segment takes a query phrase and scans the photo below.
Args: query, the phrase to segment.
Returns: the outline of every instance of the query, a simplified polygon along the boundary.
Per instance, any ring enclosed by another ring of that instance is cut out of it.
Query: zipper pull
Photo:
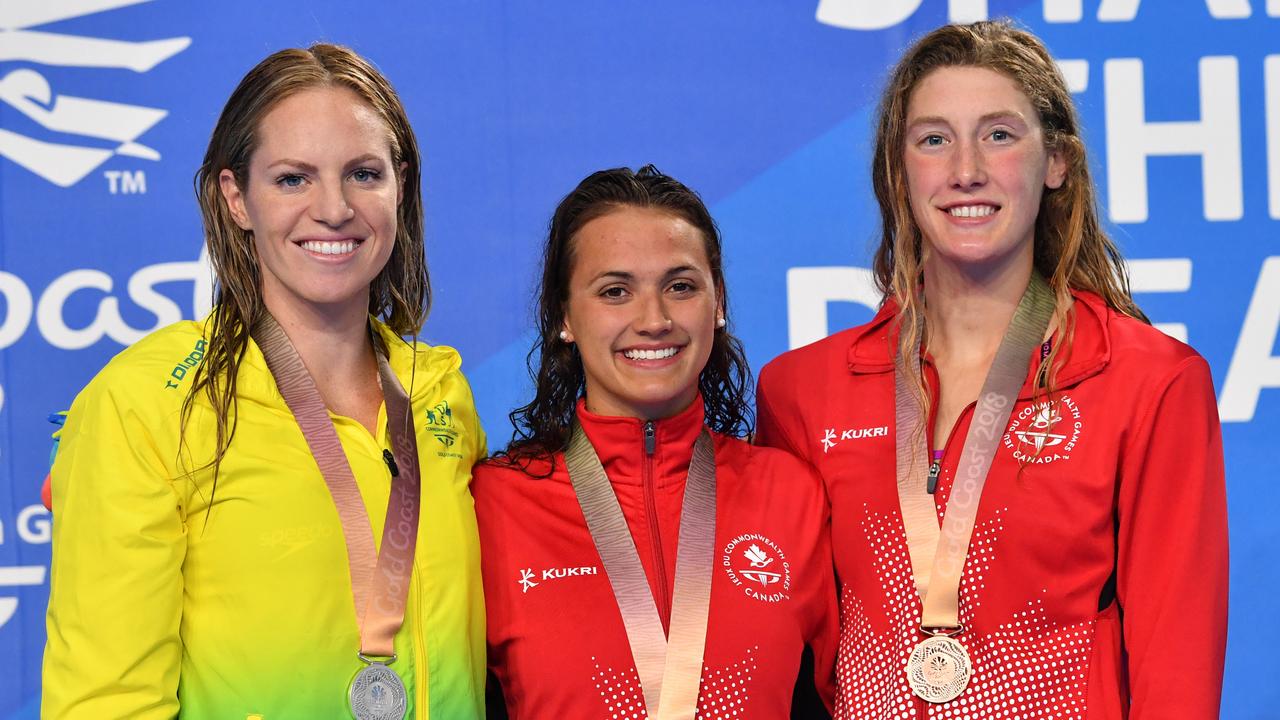
[[[651,456],[656,452],[656,429],[654,421],[650,420],[645,422],[643,429],[644,443],[645,453]]]
[[[929,494],[934,494],[936,491],[941,468],[941,463],[943,451],[935,449],[929,470],[926,489]]]
[[[383,448],[383,458],[388,467],[390,472],[393,477],[397,477],[399,474],[399,470],[392,452],[389,449]]]

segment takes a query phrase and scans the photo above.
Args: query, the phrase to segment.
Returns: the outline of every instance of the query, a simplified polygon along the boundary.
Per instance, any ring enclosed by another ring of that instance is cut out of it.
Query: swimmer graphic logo
[[[33,138],[8,128],[0,128],[0,154],[53,184],[65,188],[76,184],[116,154],[155,161],[161,158],[160,152],[137,141],[141,136],[169,114],[166,110],[64,93],[39,72],[25,67],[12,70],[0,77],[0,100],[53,136],[78,136],[78,142]],[[190,37],[178,37],[152,41],[133,42],[38,31],[31,28],[150,1],[146,0],[47,0],[27,3],[12,2],[0,5],[0,62],[22,62],[59,67],[128,69],[142,74],[190,46]],[[136,183],[135,175],[126,179]]]

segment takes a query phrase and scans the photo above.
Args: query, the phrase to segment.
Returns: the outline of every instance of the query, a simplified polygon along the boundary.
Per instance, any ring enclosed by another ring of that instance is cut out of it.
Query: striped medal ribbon
[[[922,600],[921,632],[928,636],[914,647],[906,666],[909,685],[916,695],[934,704],[956,699],[966,688],[973,671],[967,648],[956,638],[965,630],[959,621],[959,587],[983,487],[1002,434],[1027,375],[1033,353],[1039,348],[1056,305],[1053,293],[1040,275],[1033,272],[985,379],[965,441],[941,528],[933,495],[929,493],[926,480],[927,435],[913,383],[920,371],[919,336],[909,344],[910,354],[905,363],[900,352],[895,365],[896,463],[897,487],[915,585]]]
[[[420,499],[420,475],[411,406],[404,388],[389,366],[386,350],[377,334],[372,333],[387,413],[388,430],[393,456],[391,488],[380,546],[376,548],[369,518],[350,466],[327,409],[313,379],[286,334],[270,314],[265,314],[252,330],[252,337],[261,349],[278,388],[304,436],[338,511],[346,545],[353,597],[360,633],[359,660],[364,664],[347,687],[349,709],[356,720],[403,720],[407,709],[407,693],[402,680],[388,666],[396,660],[394,637],[403,623],[418,534]]]
[[[580,425],[575,422],[565,459],[575,493],[618,604],[636,668],[649,717],[658,720],[692,720],[696,714],[705,643],[713,568],[716,500],[715,456],[711,438],[705,427],[695,442],[682,502],[669,639],[664,633],[657,606],[617,497],[595,451]]]

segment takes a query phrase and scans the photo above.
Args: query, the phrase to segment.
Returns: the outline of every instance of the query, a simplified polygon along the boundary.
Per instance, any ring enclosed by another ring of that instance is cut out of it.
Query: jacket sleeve
[[[756,432],[754,441],[757,445],[780,448],[802,459],[808,459],[802,447],[794,442],[792,435],[796,428],[786,428],[784,418],[797,416],[793,413],[787,415],[781,406],[787,398],[781,397],[779,391],[784,380],[778,377],[776,365],[770,363],[761,372],[757,388]]]
[[[815,686],[829,713],[833,713],[836,694],[836,677],[835,670],[839,640],[839,623],[838,594],[835,581],[835,571],[830,538],[830,514],[826,506],[824,491],[824,511],[821,518],[821,533],[818,545],[818,569],[821,589],[816,603],[818,614],[809,643],[814,658]],[[822,482],[818,478],[817,483],[822,487]]]
[[[1206,362],[1199,355],[1182,361],[1139,418],[1122,460],[1118,505],[1117,588],[1128,660],[1132,720],[1176,717],[1185,720],[1218,718],[1227,628],[1228,544],[1222,441],[1211,379]]]
[[[134,409],[142,404],[130,395],[138,390],[122,382],[111,383],[109,370],[96,378],[74,403],[51,475],[54,500],[52,562],[43,681],[42,717],[49,719],[174,718],[180,709],[177,694],[182,648],[179,633],[183,592],[182,566],[187,542],[180,500],[149,425]]]

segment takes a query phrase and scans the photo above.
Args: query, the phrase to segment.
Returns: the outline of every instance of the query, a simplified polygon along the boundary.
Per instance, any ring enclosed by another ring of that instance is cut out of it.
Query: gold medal
[[[929,702],[938,703],[947,702],[956,698],[965,690],[972,674],[972,665],[966,649],[960,642],[950,636],[934,635],[917,644],[909,657],[906,668],[909,686],[917,696]]]

